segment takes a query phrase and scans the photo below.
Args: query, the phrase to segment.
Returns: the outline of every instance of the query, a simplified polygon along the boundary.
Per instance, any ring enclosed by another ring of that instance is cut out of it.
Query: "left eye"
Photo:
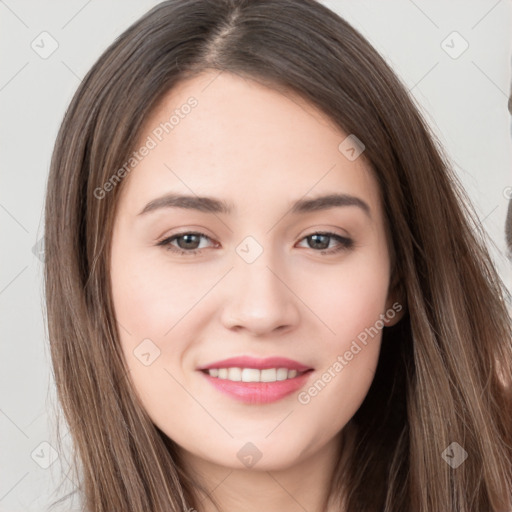
[[[210,241],[212,240],[202,233],[194,232],[188,232],[173,235],[157,243],[158,246],[162,246],[171,251],[177,253],[184,255],[193,255],[201,252],[205,247],[201,247],[201,238]],[[309,241],[309,247],[323,254],[328,254],[350,249],[353,245],[353,240],[330,232],[316,232],[305,237],[301,240]],[[337,240],[338,244],[333,247],[329,247],[331,238]]]
[[[333,253],[338,252],[344,249],[346,250],[353,247],[353,240],[346,237],[343,237],[334,233],[327,232],[323,233],[314,233],[305,237],[303,240],[310,240],[312,243],[314,248],[318,249],[325,253]],[[338,245],[331,248],[329,248],[330,243],[330,239],[334,239],[338,241]]]

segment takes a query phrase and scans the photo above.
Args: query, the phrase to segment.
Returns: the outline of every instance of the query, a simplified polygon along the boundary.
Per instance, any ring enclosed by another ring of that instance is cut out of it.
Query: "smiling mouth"
[[[285,357],[276,356],[264,358],[242,355],[212,362],[198,369],[203,375],[208,383],[220,392],[246,404],[267,404],[281,400],[302,388],[308,381],[314,369],[301,362]]]
[[[201,370],[206,374],[213,378],[235,382],[258,383],[269,383],[290,380],[312,371],[312,369],[301,371],[294,369],[289,369],[281,367],[261,369],[233,367],[227,368],[214,368]]]

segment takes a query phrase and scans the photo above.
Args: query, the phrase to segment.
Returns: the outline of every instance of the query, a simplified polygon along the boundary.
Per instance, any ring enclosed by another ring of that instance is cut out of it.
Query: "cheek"
[[[350,419],[364,399],[372,382],[378,361],[383,325],[382,315],[386,313],[386,307],[389,279],[388,262],[385,252],[368,252],[347,260],[345,265],[327,267],[315,274],[315,279],[309,282],[309,286],[303,286],[300,292],[322,322],[321,327],[323,335],[317,337],[315,354],[317,371],[314,381],[298,397],[298,402],[308,407],[311,413],[327,414],[335,426],[340,426]],[[339,404],[339,408],[332,408],[333,403]]]
[[[379,357],[383,325],[380,319],[385,307],[385,283],[374,280],[358,280],[359,286],[348,286],[330,296],[331,301],[326,301],[323,308],[325,321],[336,334],[329,333],[319,338],[314,376],[297,395],[297,401],[307,417],[320,419],[311,422],[311,430],[318,441],[326,441],[346,425],[357,411],[363,402],[373,381]]]
[[[197,276],[183,270],[177,271],[152,257],[146,257],[141,254],[130,254],[123,258],[115,258],[115,250],[111,274],[113,297],[117,320],[130,332],[135,332],[145,337],[163,338],[189,311],[207,289],[208,281],[203,287]],[[122,263],[115,267],[116,260]]]
[[[385,311],[388,293],[389,279],[388,261],[385,254],[367,251],[346,259],[343,263],[324,267],[317,266],[314,273],[303,268],[303,275],[314,275],[314,279],[297,279],[294,289],[321,322],[323,333],[319,338],[325,341],[325,350],[330,353],[330,348],[336,347],[341,350],[368,327],[373,326]]]
[[[198,286],[194,292],[190,284],[191,275],[183,272],[171,272],[170,266],[164,265],[141,251],[123,251],[120,242],[112,251],[111,279],[112,293],[121,346],[135,393],[139,398],[144,409],[149,412],[154,420],[188,402],[190,398],[177,383],[182,381],[182,374],[174,371],[187,347],[187,339],[182,330],[188,318],[187,313],[198,299]],[[166,342],[172,338],[172,347]]]

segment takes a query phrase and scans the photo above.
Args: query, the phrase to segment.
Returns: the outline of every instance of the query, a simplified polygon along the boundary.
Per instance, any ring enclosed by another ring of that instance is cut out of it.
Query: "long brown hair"
[[[402,83],[365,38],[335,13],[314,0],[170,0],[157,5],[128,29],[104,52],[80,85],[66,113],[56,141],[48,183],[45,216],[45,287],[52,362],[59,399],[74,443],[74,462],[86,511],[154,512],[200,510],[193,475],[186,474],[174,443],[153,424],[131,389],[119,342],[109,280],[109,257],[113,220],[123,179],[102,199],[96,193],[129,158],[145,120],[165,94],[180,81],[209,69],[251,77],[280,91],[297,93],[327,114],[346,134],[353,134],[365,144],[365,155],[379,184],[396,263],[394,278],[401,290],[407,313],[396,326],[384,329],[379,365],[369,393],[350,423],[355,442],[347,470],[333,475],[331,505],[341,510],[342,496],[348,512],[501,511],[512,508],[512,388],[512,332],[503,296],[505,291],[486,250],[484,234],[441,148]],[[456,448],[468,458],[456,468],[447,462]]]

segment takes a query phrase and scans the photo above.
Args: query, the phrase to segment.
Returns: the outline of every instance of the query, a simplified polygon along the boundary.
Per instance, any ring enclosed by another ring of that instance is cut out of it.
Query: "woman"
[[[368,42],[337,15],[315,1],[186,0],[161,3],[121,35],[94,65],[71,102],[57,139],[49,178],[46,207],[46,293],[53,365],[59,395],[75,445],[85,507],[92,511],[244,510],[377,511],[499,511],[512,509],[511,333],[500,281],[485,248],[482,233],[447,162],[402,84]]]

